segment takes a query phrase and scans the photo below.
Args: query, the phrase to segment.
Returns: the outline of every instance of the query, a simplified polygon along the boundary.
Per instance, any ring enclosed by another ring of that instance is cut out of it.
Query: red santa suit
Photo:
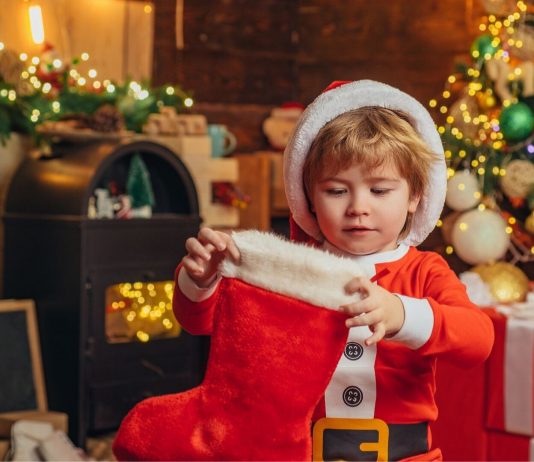
[[[381,106],[402,111],[409,116],[415,129],[434,152],[442,157],[431,165],[429,184],[412,219],[410,231],[395,250],[364,256],[348,256],[364,268],[368,276],[381,275],[377,283],[400,298],[404,306],[405,322],[397,334],[368,347],[363,342],[372,334],[367,326],[350,328],[344,353],[325,392],[324,400],[317,408],[313,419],[332,418],[322,427],[321,460],[369,460],[360,452],[351,453],[355,440],[349,422],[359,423],[379,419],[385,422],[389,430],[389,460],[437,460],[442,456],[437,448],[432,451],[427,423],[436,420],[438,412],[434,398],[436,361],[441,358],[466,367],[477,365],[488,357],[493,343],[493,328],[490,319],[469,301],[464,287],[443,259],[435,253],[418,251],[414,246],[422,242],[433,229],[441,213],[446,191],[446,169],[441,141],[431,117],[423,106],[410,96],[387,85],[371,81],[335,83],[309,106],[303,114],[285,151],[284,168],[286,194],[292,215],[292,239],[306,241],[334,253],[339,252],[323,239],[317,223],[309,208],[302,182],[302,168],[312,142],[318,132],[326,123],[342,113],[364,106]],[[196,334],[209,334],[212,328],[218,281],[205,290],[197,287],[179,266],[176,275],[176,288],[173,302],[176,317],[189,332]],[[339,420],[345,430],[328,431],[328,425]]]

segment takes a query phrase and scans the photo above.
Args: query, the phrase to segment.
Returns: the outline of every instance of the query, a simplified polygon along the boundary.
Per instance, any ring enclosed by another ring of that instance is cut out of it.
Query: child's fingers
[[[346,319],[345,323],[347,327],[369,326],[377,324],[382,321],[381,314],[376,311],[365,313]]]
[[[227,247],[225,236],[223,233],[217,232],[210,228],[204,227],[199,232],[198,236],[198,240],[204,245],[208,244],[212,244],[217,251],[224,251]]]
[[[368,297],[353,303],[346,304],[339,307],[341,311],[349,315],[357,315],[372,311],[376,308],[375,304],[372,299]]]
[[[235,263],[239,263],[240,259],[240,253],[234,241],[231,237],[232,236],[228,236],[227,245],[227,249],[228,253]]]
[[[377,343],[385,337],[386,331],[384,324],[384,323],[380,322],[374,325],[374,331],[372,335],[368,338],[365,341],[366,346],[370,346]]]
[[[371,289],[373,285],[368,278],[364,277],[355,277],[346,284],[344,288],[346,293],[350,295],[358,292],[362,294],[368,294]]]
[[[211,260],[211,253],[207,247],[201,243],[198,239],[194,238],[188,238],[185,243],[185,247],[187,251],[190,256],[197,256],[207,261]]]
[[[183,266],[188,273],[197,276],[203,276],[205,271],[205,267],[198,263],[200,262],[195,261],[195,259],[190,256],[187,256],[182,259]]]

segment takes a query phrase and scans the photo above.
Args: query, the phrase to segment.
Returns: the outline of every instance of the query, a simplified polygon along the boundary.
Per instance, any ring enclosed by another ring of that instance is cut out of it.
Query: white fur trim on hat
[[[327,123],[343,113],[362,107],[371,106],[378,106],[402,111],[410,115],[415,125],[415,129],[432,150],[441,157],[440,161],[432,163],[428,185],[413,217],[410,233],[402,242],[407,245],[418,245],[427,237],[434,228],[441,214],[446,194],[447,175],[442,142],[430,114],[416,99],[393,87],[382,83],[369,80],[362,80],[344,84],[320,94],[304,111],[285,150],[284,157],[284,178],[286,195],[293,219],[306,233],[315,239],[323,240],[316,220],[309,210],[302,180],[302,169],[312,143],[321,128]]]

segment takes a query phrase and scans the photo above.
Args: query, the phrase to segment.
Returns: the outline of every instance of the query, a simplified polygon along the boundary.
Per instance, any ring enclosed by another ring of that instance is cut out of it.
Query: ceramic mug
[[[208,124],[208,133],[211,139],[212,151],[212,157],[216,158],[227,155],[232,152],[235,148],[237,143],[235,135],[229,131],[225,125],[217,124]]]

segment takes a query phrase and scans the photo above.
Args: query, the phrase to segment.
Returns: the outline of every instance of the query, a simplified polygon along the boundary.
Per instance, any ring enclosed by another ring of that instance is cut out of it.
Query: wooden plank
[[[247,208],[240,210],[240,214],[239,225],[241,229],[271,230],[270,184],[271,178],[271,165],[268,156],[252,154],[244,154],[235,156],[239,164],[239,179],[237,185],[241,191],[249,196],[251,201]]]
[[[187,89],[194,89],[194,96],[197,101],[210,102],[269,104],[286,101],[295,94],[294,60],[289,58],[272,59],[260,57],[253,54],[246,54],[239,56],[226,52],[199,50],[191,51],[186,48],[183,52],[183,65],[186,70],[182,86]]]
[[[316,65],[301,65],[298,82],[301,89],[300,101],[311,102],[333,79],[344,80],[357,80],[366,78],[380,81],[391,85],[409,93],[426,106],[429,100],[439,95],[443,89],[447,76],[453,71],[455,56],[446,56],[435,55],[426,57],[427,70],[423,72],[417,64],[410,65],[399,59],[387,61],[375,60],[372,66],[363,61],[358,60],[350,63],[331,63]]]
[[[349,60],[367,55],[371,56],[402,54],[406,56],[410,54],[418,54],[427,50],[449,50],[454,53],[460,51],[470,44],[475,35],[479,33],[476,29],[477,16],[465,17],[469,2],[465,0],[452,0],[448,2],[429,0],[422,2],[415,0],[407,0],[400,2],[392,2],[388,0],[377,0],[371,3],[361,0],[349,2],[338,0],[316,0],[307,3],[305,7],[300,9],[299,33],[300,37],[299,55],[306,55],[316,60],[339,58]]]
[[[248,0],[226,0],[222,1],[202,0],[191,2],[186,1],[184,11],[185,39],[185,47],[190,50],[199,51],[208,49],[221,51],[240,50],[255,53],[266,52],[285,56],[296,53],[296,45],[293,32],[297,26],[297,12],[298,2],[283,0],[263,0],[259,2],[252,2]]]

